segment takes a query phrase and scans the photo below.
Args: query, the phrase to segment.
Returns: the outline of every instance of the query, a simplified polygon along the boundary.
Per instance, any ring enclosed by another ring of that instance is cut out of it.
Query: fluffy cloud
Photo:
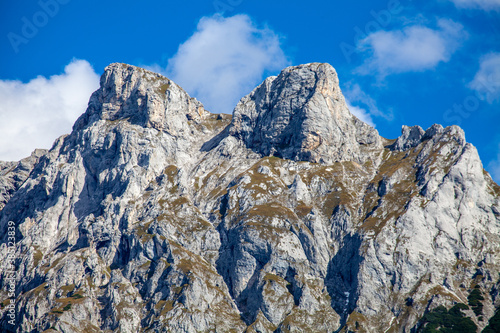
[[[500,53],[492,53],[483,57],[480,62],[480,68],[473,80],[469,85],[469,87],[477,92],[481,98],[489,103],[492,103],[496,100],[500,100]]]
[[[378,31],[371,34],[361,41],[359,46],[361,50],[368,53],[368,58],[365,62],[359,69],[360,74],[367,74],[376,72],[384,76],[393,73],[397,73],[428,70],[434,68],[439,62],[447,62],[455,51],[459,46],[459,40],[464,38],[466,34],[462,25],[450,20],[440,19],[437,24],[437,29],[432,29],[428,27],[420,25],[415,25],[407,27],[402,30],[392,31]]]
[[[375,127],[375,124],[372,117],[381,117],[387,120],[391,120],[393,116],[391,112],[382,112],[378,107],[376,101],[362,90],[359,84],[355,84],[347,83],[347,87],[343,89],[343,93],[345,97],[347,105],[352,114],[353,114],[361,120]]]
[[[452,0],[452,1],[457,7],[462,8],[469,8],[487,10],[499,10],[500,8],[500,0]]]
[[[217,15],[212,17],[203,17],[198,24],[197,30],[189,39],[180,46],[175,56],[170,59],[164,73],[203,103],[208,110],[217,113],[231,113],[240,98],[247,94],[263,79],[263,75],[281,69],[287,65],[287,60],[280,45],[279,36],[268,28],[258,28],[247,15],[238,15],[227,18]]]
[[[361,107],[352,105],[349,100],[346,99],[346,102],[349,109],[351,113],[355,115],[357,118],[370,125],[373,127],[377,127],[373,121],[371,116],[367,110]]]
[[[18,160],[29,155],[35,148],[50,148],[55,139],[61,135],[70,132],[73,124],[80,114],[85,111],[91,93],[99,87],[99,77],[88,62],[83,60],[74,60],[66,66],[63,74],[47,78],[40,76],[26,83],[20,81],[0,80],[0,160]]]

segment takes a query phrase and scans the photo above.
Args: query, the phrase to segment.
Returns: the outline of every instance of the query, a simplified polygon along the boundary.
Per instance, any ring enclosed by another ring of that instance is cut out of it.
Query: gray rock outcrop
[[[0,228],[5,231],[12,220],[16,227],[15,327],[8,325],[9,273],[6,267],[0,268],[0,328],[20,332],[251,332],[407,332],[418,329],[421,315],[437,307],[465,303],[474,287],[484,296],[482,315],[467,311],[467,315],[481,329],[499,306],[500,238],[500,188],[484,170],[477,152],[459,127],[403,127],[402,135],[394,141],[381,138],[376,130],[350,114],[340,90],[336,72],[330,65],[316,63],[286,68],[276,77],[269,78],[237,104],[233,116],[212,114],[171,80],[146,70],[123,64],[108,65],[101,79],[101,87],[91,97],[87,111],[76,121],[72,133],[58,139],[50,151],[40,151],[25,161],[0,163]],[[0,261],[5,262],[10,257],[6,232],[0,240]]]
[[[367,145],[381,149],[381,140],[376,130],[358,119],[350,113],[340,90],[337,74],[333,67],[328,64],[313,63],[305,65],[286,68],[278,77],[271,77],[267,79],[249,95],[243,98],[235,108],[229,133],[240,139],[251,149],[264,155],[272,155],[287,159],[329,164],[335,162],[352,160],[362,163],[369,157],[363,151],[362,146]]]
[[[39,160],[46,152],[46,150],[41,149],[37,149],[28,157],[23,159],[18,162],[8,162],[0,161],[0,210],[2,209],[12,196],[21,186],[26,180]]]

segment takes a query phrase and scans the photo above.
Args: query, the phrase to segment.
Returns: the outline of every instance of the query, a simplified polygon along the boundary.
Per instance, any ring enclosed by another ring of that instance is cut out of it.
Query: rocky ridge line
[[[18,238],[16,291],[17,331],[98,332],[102,331],[249,332],[345,331],[374,332],[416,330],[423,314],[443,305],[449,308],[456,303],[467,303],[468,294],[477,287],[485,298],[481,316],[467,312],[473,323],[482,329],[499,305],[500,188],[483,169],[476,149],[467,142],[461,128],[435,125],[425,131],[417,126],[403,128],[401,137],[390,141],[349,113],[338,84],[337,74],[330,65],[316,63],[286,68],[276,77],[269,78],[236,105],[233,117],[212,114],[168,78],[133,66],[112,63],[101,76],[101,87],[91,97],[87,111],[77,121],[71,134],[58,139],[51,150],[43,155],[21,182],[2,191],[6,206],[0,211],[0,226],[16,220]],[[0,301],[5,300],[6,271],[0,269]],[[8,256],[4,235],[0,258]],[[0,326],[7,329],[4,307]]]

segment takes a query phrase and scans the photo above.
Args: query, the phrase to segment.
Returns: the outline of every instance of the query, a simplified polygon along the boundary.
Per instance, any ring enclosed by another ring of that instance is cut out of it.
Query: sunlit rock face
[[[403,126],[401,137],[389,141],[349,112],[339,87],[337,74],[329,64],[313,63],[284,69],[277,77],[270,77],[237,104],[233,116],[212,114],[167,77],[133,66],[115,63],[107,67],[101,79],[101,86],[90,98],[88,109],[76,122],[72,133],[58,139],[50,151],[39,151],[19,162],[0,162],[0,227],[5,231],[13,221],[16,229],[16,325],[9,324],[8,303],[9,267],[0,267],[1,331],[40,332],[52,329],[62,332],[320,332],[407,332],[423,328],[422,315],[442,305],[449,309],[456,303],[468,303],[472,291],[477,288],[482,296],[482,313],[462,310],[480,330],[485,327],[499,305],[500,239],[500,188],[483,169],[479,156],[460,128],[435,125],[428,129]],[[0,260],[6,263],[10,252],[7,231],[1,237]]]
[[[330,163],[342,161],[350,161],[365,162],[368,157],[361,148],[366,144],[376,148],[382,148],[381,140],[376,130],[358,119],[349,112],[340,89],[337,75],[333,67],[328,64],[311,63],[310,64],[287,68],[277,77],[268,78],[250,94],[242,99],[236,106],[229,131],[232,135],[242,139],[249,148],[265,155],[271,154],[281,158],[319,163]]]

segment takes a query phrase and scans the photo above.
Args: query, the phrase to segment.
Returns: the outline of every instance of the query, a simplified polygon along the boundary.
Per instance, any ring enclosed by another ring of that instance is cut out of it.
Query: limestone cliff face
[[[343,161],[365,161],[370,157],[363,153],[362,145],[368,145],[374,148],[382,148],[381,141],[376,130],[354,117],[349,111],[339,87],[338,77],[333,67],[328,64],[311,63],[311,64],[287,68],[277,77],[271,77],[266,80],[249,95],[243,98],[236,106],[229,132],[234,136],[242,139],[249,148],[265,155],[272,155],[287,159],[313,162],[328,163]]]
[[[0,209],[2,209],[12,196],[22,185],[26,180],[36,164],[42,156],[46,154],[47,151],[42,149],[36,149],[29,157],[25,158],[18,162],[6,162],[0,161]]]
[[[397,140],[387,140],[348,112],[334,69],[330,65],[314,63],[285,69],[279,76],[269,78],[237,104],[233,116],[212,114],[171,80],[143,69],[122,64],[108,65],[101,79],[101,87],[91,97],[87,111],[78,119],[71,134],[59,138],[50,151],[37,153],[19,163],[0,163],[0,228],[7,230],[8,221],[14,221],[17,229],[16,332],[38,332],[54,328],[61,332],[130,332],[151,331],[190,332],[331,332],[335,331],[392,332],[419,330],[421,315],[439,306],[465,302],[476,285],[484,299],[481,317],[469,310],[465,313],[482,329],[499,306],[500,238],[500,189],[483,169],[476,149],[468,143],[459,127],[405,127]],[[0,301],[7,300],[7,271],[0,268]],[[5,306],[0,308],[2,330],[10,329]],[[0,261],[8,256],[6,234],[1,239]]]

